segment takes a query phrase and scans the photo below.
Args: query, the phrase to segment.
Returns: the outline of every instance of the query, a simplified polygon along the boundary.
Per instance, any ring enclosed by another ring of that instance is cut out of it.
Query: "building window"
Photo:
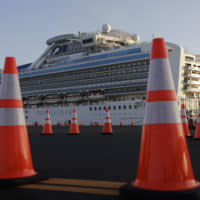
[[[89,107],[89,110],[92,111],[92,107]]]
[[[123,108],[126,109],[126,105],[124,105]]]
[[[97,109],[95,106],[94,108],[95,112]]]
[[[108,106],[108,109],[111,110],[111,106]]]
[[[132,109],[132,105],[129,105],[129,109]]]
[[[116,106],[113,106],[113,110],[117,109],[116,108]]]
[[[103,109],[106,110],[106,106],[104,106]]]
[[[101,107],[99,107],[99,110],[101,110]]]
[[[121,109],[121,105],[119,105],[118,107],[119,111]]]

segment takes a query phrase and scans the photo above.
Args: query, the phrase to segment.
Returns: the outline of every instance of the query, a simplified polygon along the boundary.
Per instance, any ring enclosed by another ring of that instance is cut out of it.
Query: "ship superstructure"
[[[70,120],[72,111],[75,106],[80,119],[84,124],[89,125],[92,120],[103,122],[104,114],[106,107],[110,109],[113,116],[113,124],[119,124],[120,120],[129,125],[132,119],[138,124],[142,124],[144,111],[148,70],[150,60],[151,46],[151,42],[140,42],[140,37],[136,34],[130,34],[120,30],[112,30],[109,24],[104,24],[101,32],[71,34],[67,34],[54,37],[47,40],[47,48],[43,54],[33,63],[24,65],[18,68],[27,122],[40,122],[43,120],[46,108],[50,108],[54,122]],[[193,91],[188,89],[189,81],[193,81],[189,86],[191,88],[196,86],[192,77],[194,67],[200,71],[200,64],[196,64],[195,57],[185,53],[183,48],[178,45],[171,43],[167,43],[168,54],[177,94],[178,98],[185,102],[185,97],[192,96],[200,94],[200,90]],[[194,71],[196,76],[198,75],[198,71]],[[188,58],[193,59],[188,63]]]

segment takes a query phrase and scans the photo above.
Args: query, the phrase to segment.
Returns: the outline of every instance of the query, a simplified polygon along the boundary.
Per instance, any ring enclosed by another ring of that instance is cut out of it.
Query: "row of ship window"
[[[77,72],[70,72],[60,73],[58,77],[58,75],[46,75],[45,78],[47,81],[52,80],[52,81],[59,78],[59,79],[66,78],[69,80],[69,76],[71,79],[75,79],[77,78],[76,76],[80,77],[82,75],[87,74],[89,77],[90,73],[92,78],[93,77],[95,73],[99,72],[103,72],[103,73],[105,77],[105,70],[107,73],[108,74],[113,72],[108,72],[108,70],[114,71],[112,70],[117,70],[118,73],[122,73],[122,74],[126,73],[130,73],[130,71],[125,72],[126,70],[124,69],[130,70],[133,72],[142,72],[143,70],[148,71],[148,67],[147,69],[148,63],[142,63],[140,64],[135,65],[133,64],[125,65],[119,66],[121,65],[116,65],[112,67],[113,66],[107,66],[103,68],[104,67],[89,69]],[[31,82],[34,82],[41,81],[41,78],[34,78]],[[30,84],[30,80],[31,79],[27,79],[23,80],[23,83]],[[145,67],[145,69],[141,68],[137,69],[135,69],[135,67]],[[134,65],[134,68],[131,68],[133,67]]]
[[[104,106],[100,107],[102,106],[96,107],[89,107],[89,109],[90,111],[95,110],[93,111],[102,110],[106,110],[107,107],[109,110],[114,110],[119,109],[117,110],[125,109],[123,110],[128,109],[136,109],[137,106],[135,104],[134,106],[130,105],[125,105],[121,106],[123,105],[119,105],[117,106],[107,106],[109,107]]]
[[[78,81],[69,82],[71,81],[62,82],[56,81],[53,83],[48,84],[40,85],[22,86],[22,89],[25,90],[35,89],[39,87],[39,89],[55,88],[60,87],[71,87],[83,85],[96,84],[102,84],[115,82],[120,81],[128,81],[128,80],[132,81],[134,79],[138,79],[147,78],[147,74],[146,73],[136,74],[132,76],[130,75],[126,76],[125,75],[123,79],[120,77],[115,78],[113,77],[111,78],[99,79],[81,80],[77,82]],[[120,84],[121,86],[123,85],[121,84]]]

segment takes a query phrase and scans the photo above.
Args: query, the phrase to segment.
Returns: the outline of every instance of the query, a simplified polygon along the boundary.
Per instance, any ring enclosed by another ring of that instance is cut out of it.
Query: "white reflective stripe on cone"
[[[73,113],[73,118],[77,118],[77,114],[75,113]]]
[[[147,102],[145,108],[144,124],[152,124],[169,123],[181,123],[180,115],[179,114],[178,109],[178,105],[176,101],[163,101],[159,102]]]
[[[51,124],[50,120],[45,120],[45,124]]]
[[[17,74],[3,74],[2,77],[1,84],[2,82],[1,86],[0,95],[0,99],[21,99],[21,92],[19,83],[18,76]]]
[[[50,116],[48,112],[47,114],[47,118],[50,118]]]
[[[185,109],[181,109],[181,116],[186,116],[186,114]]]
[[[78,122],[78,120],[72,120],[73,125],[74,124],[77,124]]]
[[[148,82],[147,91],[162,90],[174,90],[173,79],[172,81],[171,71],[171,67],[170,67],[168,59],[152,59],[154,60],[150,60],[149,75]],[[160,75],[163,74],[163,76]]]
[[[103,122],[107,123],[111,123],[111,119],[105,119],[105,121]]]
[[[22,125],[26,125],[24,116],[24,112],[23,108],[0,108],[0,126],[9,126]]]
[[[107,112],[107,117],[110,117],[110,112]]]

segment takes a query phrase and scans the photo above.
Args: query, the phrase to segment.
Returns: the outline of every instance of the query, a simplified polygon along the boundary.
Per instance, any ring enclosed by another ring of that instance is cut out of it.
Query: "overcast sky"
[[[113,0],[0,0],[0,68],[3,68],[5,56],[12,56],[16,57],[18,65],[32,62],[42,54],[46,47],[46,40],[53,36],[66,33],[75,33],[79,32],[100,30],[103,23],[109,23],[112,28],[120,29],[132,33],[138,33],[142,41],[151,41],[153,32],[156,37],[164,37],[166,41],[176,43],[182,46],[192,53],[200,54],[200,0]]]

